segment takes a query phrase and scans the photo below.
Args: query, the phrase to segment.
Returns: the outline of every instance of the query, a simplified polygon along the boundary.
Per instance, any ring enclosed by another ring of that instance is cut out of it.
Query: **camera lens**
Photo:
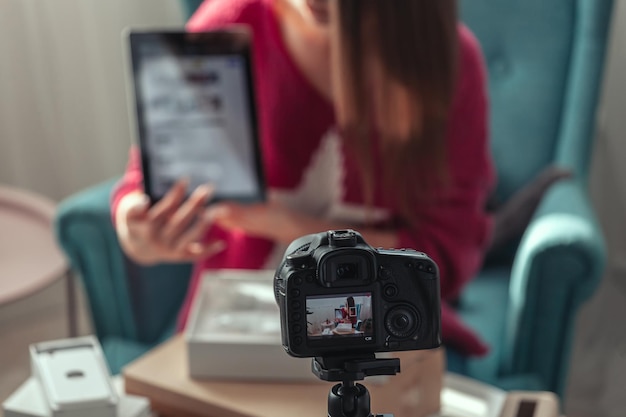
[[[406,338],[414,334],[419,326],[419,317],[416,311],[412,308],[408,306],[398,306],[393,308],[387,313],[385,321],[385,327],[390,334],[398,338]]]

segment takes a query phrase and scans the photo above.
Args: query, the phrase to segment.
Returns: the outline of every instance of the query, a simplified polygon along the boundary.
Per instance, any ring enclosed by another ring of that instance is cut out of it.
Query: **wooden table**
[[[159,346],[141,358],[127,366],[123,371],[126,393],[149,397],[154,411],[163,416],[262,417],[321,417],[327,415],[327,399],[332,382],[292,383],[194,380],[188,376],[187,354],[183,336],[179,335]],[[430,415],[438,411],[444,371],[444,356],[442,350],[402,352],[396,355],[401,359],[401,373],[388,379],[387,383],[376,385],[365,382],[372,399],[372,412],[392,413],[397,417],[418,417]]]
[[[67,277],[68,318],[70,336],[75,336],[77,332],[74,282],[67,262],[57,244],[53,233],[52,224],[56,208],[56,204],[48,198],[28,191],[0,185],[0,305],[6,304],[19,300],[45,288],[63,277]]]

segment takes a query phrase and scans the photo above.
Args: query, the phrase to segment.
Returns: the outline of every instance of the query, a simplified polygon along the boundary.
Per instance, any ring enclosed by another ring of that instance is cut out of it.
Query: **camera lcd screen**
[[[171,32],[130,32],[129,37],[137,125],[146,192],[154,202],[162,198],[175,182],[183,178],[189,179],[189,192],[202,184],[212,184],[215,188],[215,200],[227,199],[249,201],[264,200],[264,183],[261,170],[250,61],[250,36],[247,31],[233,31],[199,33]]]
[[[307,338],[312,341],[326,339],[331,339],[352,337],[367,338],[373,339],[374,335],[372,304],[372,296],[371,292],[340,295],[334,294],[329,296],[323,295],[306,297],[307,321]]]

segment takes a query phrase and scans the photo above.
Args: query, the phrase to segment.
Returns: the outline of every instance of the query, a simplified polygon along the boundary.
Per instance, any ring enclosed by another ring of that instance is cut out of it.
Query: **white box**
[[[497,387],[460,375],[452,373],[446,373],[444,380],[444,384],[441,394],[441,408],[440,413],[430,417],[515,417],[520,416],[545,417],[559,417],[559,399],[554,393],[542,391],[505,391]]]
[[[271,380],[320,381],[311,371],[311,358],[296,358],[289,356],[282,347],[279,309],[274,298],[273,281],[275,270],[221,270],[207,272],[203,277],[192,306],[185,336],[188,353],[189,375],[196,378],[208,378],[250,380]]]
[[[94,336],[83,337],[50,341],[33,344],[29,346],[31,362],[31,370],[32,376],[38,379],[45,402],[53,417],[82,417],[88,414],[94,417],[115,417],[117,413],[118,396],[111,384],[109,371],[99,343]]]
[[[27,381],[20,386],[3,404],[4,417],[48,417],[52,415],[47,405],[37,379],[30,377]]]
[[[38,380],[34,377],[30,377],[27,381],[18,388],[2,405],[4,417],[52,417],[52,412],[48,407],[47,403]],[[120,395],[118,404],[115,415],[118,417],[151,417],[149,400],[145,398],[131,395]],[[83,417],[93,417],[89,412],[83,412]]]

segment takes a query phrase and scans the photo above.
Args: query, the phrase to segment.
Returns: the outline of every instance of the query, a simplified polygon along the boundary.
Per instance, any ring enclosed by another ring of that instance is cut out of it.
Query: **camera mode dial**
[[[307,268],[312,260],[310,253],[306,251],[298,251],[286,256],[286,263],[291,266],[298,268]]]

